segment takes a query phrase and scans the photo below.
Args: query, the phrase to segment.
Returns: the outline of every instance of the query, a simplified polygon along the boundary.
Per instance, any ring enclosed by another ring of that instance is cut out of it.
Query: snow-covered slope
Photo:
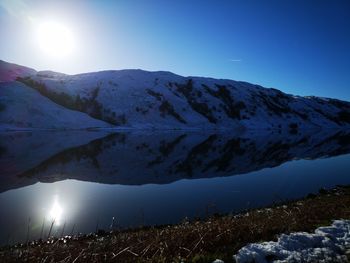
[[[108,71],[75,75],[71,76],[48,71],[40,72],[29,78],[23,78],[21,81],[34,88],[38,89],[41,93],[55,101],[69,108],[86,112],[92,116],[106,121],[118,126],[124,126],[140,128],[237,128],[262,129],[271,128],[294,129],[309,127],[336,127],[345,126],[350,127],[350,103],[338,100],[313,97],[299,97],[285,94],[275,89],[267,89],[260,86],[242,82],[194,77],[183,77],[167,72],[150,72],[139,70],[122,70],[118,71]]]
[[[289,95],[275,89],[269,89],[256,85],[238,81],[195,77],[184,77],[168,72],[151,72],[139,70],[120,70],[118,71],[106,71],[74,75],[67,75],[50,71],[31,72],[26,75],[18,75],[19,81],[36,90],[42,95],[66,108],[86,113],[92,117],[105,121],[117,127],[164,129],[187,129],[191,128],[208,129],[221,129],[225,128],[234,129],[244,128],[253,129],[286,129],[295,131],[306,128],[325,127],[329,128],[350,127],[350,103],[338,100],[315,97],[302,97]],[[5,68],[11,68],[12,64],[8,64]]]
[[[0,60],[0,82],[4,82],[16,80],[17,77],[24,77],[36,74],[36,71],[33,69],[15,64],[10,63]]]
[[[37,91],[19,82],[13,81],[13,82],[0,83],[0,125],[1,129],[17,129],[21,128],[25,129],[29,128],[36,129],[81,129],[97,127],[110,127],[111,125],[105,122],[95,119],[84,113],[76,111],[70,110],[53,102],[47,98],[43,96]]]

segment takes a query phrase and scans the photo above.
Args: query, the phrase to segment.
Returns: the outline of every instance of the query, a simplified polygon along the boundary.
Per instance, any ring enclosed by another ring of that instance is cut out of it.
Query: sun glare
[[[70,29],[66,26],[62,24],[55,22],[45,22],[38,26],[37,36],[38,44],[42,51],[51,56],[58,57],[63,57],[69,55],[73,52],[74,46],[74,37]]]

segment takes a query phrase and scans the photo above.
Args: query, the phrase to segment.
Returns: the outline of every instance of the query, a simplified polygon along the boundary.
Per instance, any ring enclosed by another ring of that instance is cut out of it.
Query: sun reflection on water
[[[61,223],[62,216],[63,212],[62,206],[60,205],[58,196],[57,195],[54,197],[54,201],[51,210],[50,209],[48,217],[50,221],[54,221],[56,225],[60,225]]]

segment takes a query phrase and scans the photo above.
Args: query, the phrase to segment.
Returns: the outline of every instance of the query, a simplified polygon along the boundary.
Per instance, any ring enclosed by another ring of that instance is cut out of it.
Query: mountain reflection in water
[[[24,241],[29,217],[32,225],[31,238],[39,238],[43,219],[45,223],[46,235],[52,219],[57,218],[52,234],[62,233],[58,230],[64,226],[67,235],[76,224],[75,231],[84,232],[95,231],[96,227],[110,228],[112,217],[116,217],[117,225],[123,227],[142,225],[175,223],[185,217],[202,217],[212,213],[238,212],[245,209],[265,205],[288,198],[297,198],[323,187],[332,187],[337,184],[350,184],[350,179],[346,174],[349,168],[350,132],[336,130],[321,130],[293,134],[273,132],[247,133],[236,134],[231,132],[212,133],[175,131],[163,132],[113,132],[99,131],[35,132],[9,132],[0,134],[0,209],[7,212],[0,215],[0,222],[3,226],[0,232],[0,243]],[[191,180],[203,178],[212,178],[204,180]]]

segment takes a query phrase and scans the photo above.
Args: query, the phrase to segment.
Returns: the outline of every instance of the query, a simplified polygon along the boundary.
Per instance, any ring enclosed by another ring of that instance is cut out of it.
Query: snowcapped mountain
[[[69,75],[48,71],[35,72],[28,76],[19,76],[13,85],[17,86],[19,81],[35,90],[52,101],[68,109],[85,113],[94,118],[108,123],[116,127],[123,127],[145,129],[269,129],[278,129],[295,131],[299,129],[321,127],[333,128],[350,127],[350,102],[316,97],[302,97],[289,95],[275,89],[269,89],[256,85],[237,81],[195,77],[184,77],[168,72],[150,72],[139,70],[120,70],[118,71],[106,71],[74,75]]]

